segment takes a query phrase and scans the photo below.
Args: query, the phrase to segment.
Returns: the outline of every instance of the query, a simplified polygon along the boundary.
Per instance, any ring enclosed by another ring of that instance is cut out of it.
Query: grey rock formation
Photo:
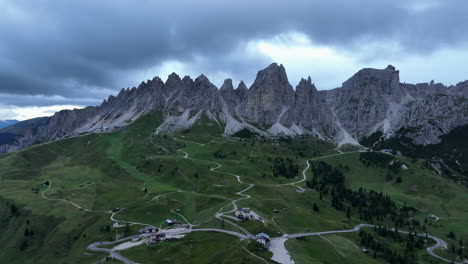
[[[403,132],[417,144],[432,144],[440,142],[440,136],[449,132],[454,128],[468,123],[466,93],[468,87],[464,87],[462,83],[454,87],[447,87],[433,81],[429,83],[411,84],[403,84],[399,82],[399,73],[392,65],[383,70],[371,69],[363,69],[343,83],[343,87],[328,91],[323,91],[329,104],[344,128],[353,138],[359,139],[381,130],[387,138]]]
[[[461,82],[454,86],[452,86],[448,87],[448,93],[456,96],[460,96],[468,98],[468,79],[467,81]]]
[[[340,144],[357,144],[358,140],[377,131],[382,131],[386,137],[404,134],[410,138],[417,144],[432,144],[440,141],[440,137],[458,126],[468,124],[468,80],[449,87],[434,82],[415,84],[400,83],[398,70],[390,65],[384,69],[362,69],[343,83],[342,87],[327,91],[318,91],[310,78],[301,80],[294,90],[290,84],[284,66],[274,63],[259,72],[252,86],[248,89],[242,81],[235,90],[230,79],[225,80],[220,90],[203,74],[194,80],[187,76],[181,79],[177,74],[171,73],[165,83],[158,77],[141,83],[138,87],[122,89],[117,96],[111,96],[99,106],[75,110],[60,111],[53,116],[19,123],[0,131],[0,140],[4,134],[4,140],[0,142],[0,152],[7,152],[24,148],[38,142],[49,141],[89,133],[111,132],[129,124],[151,111],[156,111],[164,114],[164,122],[157,128],[156,133],[181,131],[190,128],[204,115],[216,122],[226,135],[232,135],[241,130],[247,129],[263,135],[283,136],[311,135]]]
[[[307,80],[302,79],[296,87],[295,99],[294,102],[294,109],[292,112],[292,117],[296,126],[302,128],[306,128],[311,133],[323,139],[334,139],[340,131],[339,127],[336,123],[333,113],[327,104],[323,95],[318,92],[314,84],[313,85],[309,76]]]
[[[275,62],[265,69],[258,72],[257,77],[248,91],[245,99],[241,104],[240,111],[239,113],[247,122],[256,124],[269,125],[276,123],[283,117],[285,112],[289,110],[294,101],[294,91],[288,80],[284,67],[282,65],[278,66]]]
[[[399,78],[398,73],[393,66],[389,66],[384,70],[372,69],[363,69],[343,83],[342,87],[332,90],[324,92],[326,95],[326,99],[342,125],[353,137],[358,138],[365,135],[370,131],[376,130],[378,125],[383,122],[390,113],[391,103],[399,101],[402,96],[402,91],[399,84]]]

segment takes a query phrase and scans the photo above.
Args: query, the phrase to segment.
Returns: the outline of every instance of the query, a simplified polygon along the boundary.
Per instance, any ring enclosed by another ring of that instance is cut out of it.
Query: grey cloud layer
[[[125,1],[121,0],[99,1],[6,0],[0,2],[0,93],[22,95],[58,95],[68,98],[88,98],[104,96],[102,89],[120,89],[124,73],[156,66],[168,60],[191,61],[196,57],[201,57],[206,70],[215,71],[222,68],[240,77],[255,73],[263,63],[262,59],[242,57],[234,58],[225,55],[249,40],[271,37],[284,32],[293,31],[303,32],[317,43],[351,50],[364,41],[397,41],[408,53],[428,53],[442,47],[457,46],[467,42],[468,23],[464,16],[468,6],[468,1],[415,1],[411,3],[424,8],[409,8],[408,1],[377,1],[373,0],[357,1],[243,1],[170,1]],[[3,100],[2,104],[12,104]],[[211,72],[204,72],[209,77]]]

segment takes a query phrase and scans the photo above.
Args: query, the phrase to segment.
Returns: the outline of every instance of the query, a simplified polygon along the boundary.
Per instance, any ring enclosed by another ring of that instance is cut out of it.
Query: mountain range
[[[50,117],[38,118],[24,121],[0,130],[0,152],[9,152],[24,148],[36,143],[76,136],[87,133],[98,133],[118,130],[150,112],[161,112],[165,121],[156,129],[155,133],[168,133],[188,130],[203,116],[215,121],[225,136],[233,136],[245,130],[267,137],[296,136],[309,135],[341,145],[348,144],[358,144],[363,139],[377,133],[386,139],[404,135],[415,144],[422,145],[439,143],[442,136],[460,126],[468,124],[468,80],[449,87],[435,82],[413,84],[401,83],[398,70],[390,65],[384,69],[364,68],[343,83],[341,87],[330,90],[317,90],[310,77],[301,80],[295,88],[289,83],[285,68],[281,65],[274,63],[258,72],[255,80],[249,88],[241,81],[235,90],[231,79],[227,79],[219,89],[202,74],[194,80],[188,76],[181,78],[175,73],[169,75],[166,82],[157,77],[142,83],[137,87],[122,89],[117,96],[109,96],[100,106],[60,111]]]
[[[0,120],[0,129],[10,126],[17,123],[19,121],[15,120]]]

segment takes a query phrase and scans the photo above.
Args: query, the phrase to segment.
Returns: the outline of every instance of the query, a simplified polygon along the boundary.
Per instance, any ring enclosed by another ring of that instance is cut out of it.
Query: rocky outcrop
[[[370,131],[374,131],[380,128],[386,129],[388,124],[384,122],[391,122],[392,109],[392,103],[401,101],[403,93],[400,87],[398,71],[392,66],[388,66],[387,68],[382,70],[376,69],[363,69],[343,83],[342,87],[329,91],[324,92],[328,103],[344,128],[355,138],[359,138],[366,135]]]
[[[445,134],[462,125],[468,124],[468,98],[437,93],[428,95],[426,97],[413,100],[403,106],[402,114],[393,129],[393,133],[385,135],[390,137],[398,133],[412,139],[415,144],[432,144],[441,142],[440,137]]]
[[[304,128],[309,132],[323,139],[328,138],[336,138],[336,136],[340,131],[339,126],[336,124],[334,115],[330,108],[327,104],[324,97],[317,90],[310,77],[306,80],[302,79],[296,87],[296,91],[294,101],[294,107],[292,113],[292,119],[293,117],[295,127]]]
[[[269,125],[280,122],[286,111],[290,110],[291,106],[294,102],[294,91],[288,80],[284,67],[282,65],[278,66],[275,62],[265,69],[258,72],[256,79],[248,91],[245,100],[242,101],[239,113],[247,122],[256,124]]]
[[[468,103],[465,95],[468,87],[464,86],[465,82],[453,87],[447,87],[442,84],[433,81],[429,83],[409,84],[402,84],[399,80],[399,72],[391,65],[384,69],[364,69],[360,71],[344,83],[341,88],[328,91],[323,91],[329,104],[344,128],[353,138],[358,139],[371,134],[377,131],[381,131],[388,138],[402,133],[413,140],[414,144],[432,144],[440,142],[440,136],[447,133],[456,127],[468,123]]]
[[[467,98],[468,98],[468,79],[467,81],[461,82],[454,86],[452,86],[448,87],[448,92],[453,95],[457,96],[461,96]]]
[[[284,66],[274,63],[259,72],[249,90],[242,81],[235,90],[231,79],[226,79],[220,89],[213,85],[206,76],[202,75],[193,80],[187,75],[181,79],[175,72],[170,75],[165,83],[158,77],[141,83],[138,87],[123,89],[115,96],[110,96],[98,107],[61,111],[50,117],[37,119],[41,122],[25,121],[0,131],[0,152],[7,152],[23,148],[35,143],[47,141],[89,133],[107,132],[122,128],[151,111],[158,111],[164,115],[164,121],[155,132],[157,133],[182,131],[191,127],[204,115],[216,122],[226,135],[231,135],[245,128],[261,135],[284,136],[311,135],[340,144],[357,144],[358,140],[379,130],[387,137],[404,134],[418,144],[430,144],[439,142],[440,136],[461,125],[468,124],[468,80],[449,87],[434,82],[415,84],[400,83],[398,70],[390,65],[384,69],[362,69],[343,83],[342,87],[327,91],[318,91],[310,78],[302,79],[294,90],[289,82]]]

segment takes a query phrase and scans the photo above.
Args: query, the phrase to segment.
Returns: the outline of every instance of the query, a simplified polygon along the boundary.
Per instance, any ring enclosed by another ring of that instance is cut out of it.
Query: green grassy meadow
[[[231,201],[240,197],[236,194],[252,184],[256,185],[243,193],[252,197],[237,203],[239,207],[250,207],[264,219],[264,223],[253,221],[238,223],[252,233],[265,232],[274,237],[293,233],[348,229],[363,222],[354,210],[350,216],[331,207],[331,198],[307,187],[305,182],[295,184],[308,191],[296,192],[297,187],[285,184],[300,181],[308,159],[318,159],[343,170],[346,187],[357,191],[360,187],[388,194],[398,205],[408,205],[441,217],[438,221],[429,220],[425,226],[427,232],[446,240],[449,231],[468,241],[468,193],[467,189],[424,168],[422,161],[400,156],[396,158],[408,166],[408,170],[399,171],[402,183],[387,179],[388,169],[363,165],[357,152],[336,155],[334,145],[312,138],[282,139],[234,139],[221,137],[222,127],[204,117],[189,131],[168,135],[155,135],[154,131],[162,121],[162,114],[155,113],[141,118],[121,131],[107,134],[92,134],[36,145],[21,151],[0,155],[0,242],[3,246],[0,252],[0,263],[99,263],[107,255],[89,251],[85,248],[93,242],[112,240],[114,235],[124,232],[125,227],[113,228],[110,211],[115,208],[125,209],[115,214],[115,219],[165,227],[164,220],[171,217],[186,222],[172,210],[178,209],[188,222],[199,227],[221,227],[240,232],[235,228],[213,217],[222,207],[225,211],[232,210]],[[265,263],[247,251],[249,241],[239,241],[237,237],[211,232],[194,232],[182,239],[152,246],[143,245],[120,252],[125,256],[139,263],[186,263],[188,258],[193,263]],[[286,246],[296,263],[387,263],[382,259],[363,254],[356,233],[350,234],[287,240]],[[297,177],[289,178],[273,175],[274,160],[278,157],[288,158],[298,169]],[[421,263],[439,263],[421,249],[418,254]],[[63,201],[42,199],[43,191],[48,198],[67,200],[95,212],[85,212]],[[414,218],[424,223],[426,215],[416,210]],[[132,224],[126,232],[135,233],[141,226]],[[262,256],[269,262],[269,252],[253,252]],[[314,203],[320,208],[319,213],[313,210]],[[399,250],[399,246],[388,242],[389,246]],[[309,169],[306,173],[308,179],[313,177]],[[445,253],[452,259],[453,254]]]

